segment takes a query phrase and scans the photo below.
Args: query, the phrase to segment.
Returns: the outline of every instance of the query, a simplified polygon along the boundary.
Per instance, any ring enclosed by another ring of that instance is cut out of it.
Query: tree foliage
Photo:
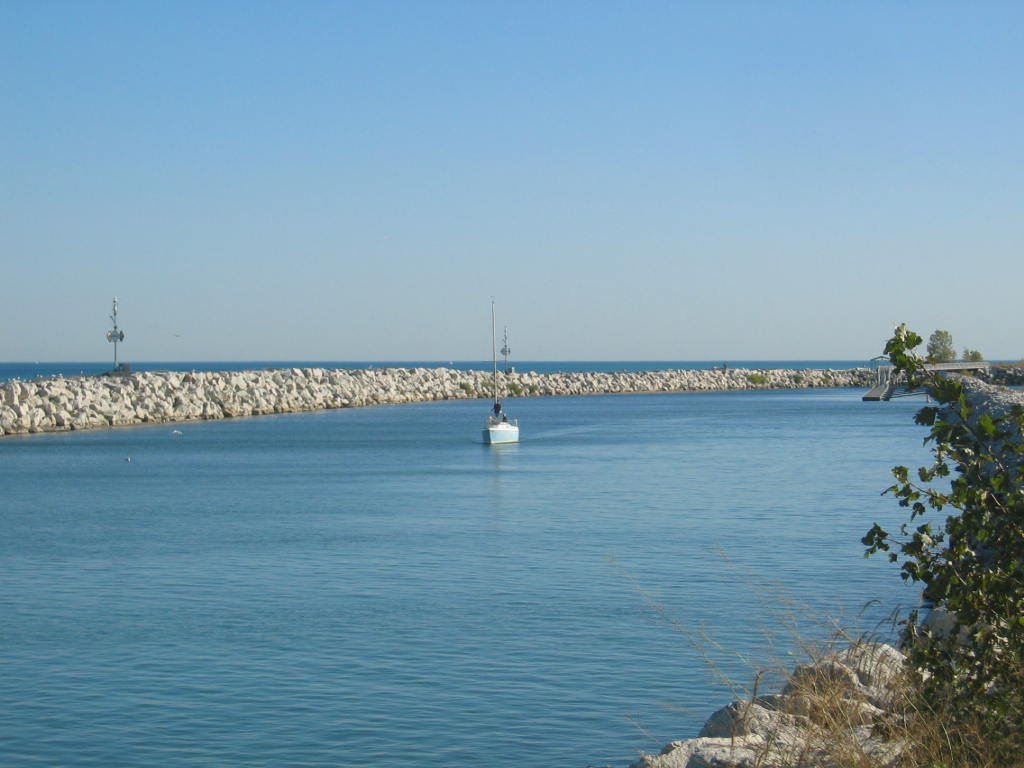
[[[967,348],[965,348],[963,352],[962,359],[968,362],[983,362],[985,358],[980,351]]]
[[[933,363],[952,362],[957,358],[952,336],[948,331],[942,330],[936,330],[930,335],[927,347],[927,357],[928,361]]]
[[[913,351],[922,339],[901,324],[885,348],[895,368],[906,376],[911,387],[925,387],[938,403],[918,410],[915,422],[928,427],[934,462],[912,473],[906,466],[893,469],[895,482],[888,490],[911,515],[895,535],[876,524],[863,539],[868,555],[883,551],[900,566],[903,579],[922,584],[925,597],[952,619],[952,631],[940,632],[913,611],[907,622],[910,663],[921,672],[923,697],[963,733],[981,724],[1008,757],[1024,753],[1024,495],[1022,490],[1024,409],[1017,405],[1002,419],[972,405],[961,380],[924,371],[923,362]]]

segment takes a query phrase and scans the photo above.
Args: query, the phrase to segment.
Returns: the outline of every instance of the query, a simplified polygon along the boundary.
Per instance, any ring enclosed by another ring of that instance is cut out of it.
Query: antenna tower
[[[119,342],[123,342],[125,337],[124,331],[119,329],[117,323],[117,315],[118,301],[116,295],[113,299],[112,313],[110,317],[114,327],[105,334],[108,341],[114,344],[114,371],[120,370],[118,359],[118,355],[117,346]]]
[[[509,375],[510,371],[508,362],[508,358],[511,352],[508,341],[508,329],[506,325],[504,328],[503,347],[500,351],[504,358],[504,372]]]

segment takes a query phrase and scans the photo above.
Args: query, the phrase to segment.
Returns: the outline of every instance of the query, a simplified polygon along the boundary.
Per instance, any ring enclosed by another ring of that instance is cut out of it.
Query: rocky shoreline
[[[827,768],[838,764],[892,766],[898,761],[901,746],[879,735],[878,724],[895,715],[901,701],[898,692],[905,674],[903,653],[888,644],[861,642],[796,667],[781,692],[734,701],[710,716],[697,738],[669,743],[658,756],[644,755],[629,768],[739,768],[799,766]]]
[[[490,371],[464,371],[447,368],[385,368],[355,369],[289,368],[230,372],[146,372],[122,375],[59,377],[7,382],[0,386],[0,436],[228,418],[436,400],[487,398],[492,397],[492,376]],[[832,370],[726,369],[631,372],[503,373],[498,376],[499,396],[505,398],[603,394],[834,387],[870,387],[873,377],[870,368]]]

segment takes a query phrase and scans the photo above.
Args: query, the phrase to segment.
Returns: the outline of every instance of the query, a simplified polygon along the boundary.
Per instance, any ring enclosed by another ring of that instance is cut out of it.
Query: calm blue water
[[[578,371],[639,371],[677,369],[702,370],[727,365],[734,368],[765,369],[845,369],[870,366],[868,361],[846,360],[809,360],[795,361],[767,360],[749,361],[511,361],[510,365],[520,372],[548,373]],[[448,367],[460,370],[491,370],[492,360],[480,361],[313,361],[153,362],[130,363],[133,371],[150,371],[161,370],[184,371],[256,370],[272,368],[311,367],[358,369],[370,367]],[[27,380],[51,376],[98,375],[113,369],[112,361],[95,362],[18,362],[0,363],[0,382],[16,379]]]
[[[894,606],[917,602],[889,563],[863,559],[859,539],[874,521],[903,520],[896,502],[880,495],[894,463],[923,463],[922,430],[912,425],[913,402],[863,403],[856,389],[516,400],[507,404],[522,426],[521,444],[490,449],[479,442],[487,403],[461,401],[190,424],[126,429],[0,439],[0,766],[554,766],[623,765],[672,739],[695,735],[708,715],[732,697],[703,657],[744,685],[757,665],[794,661],[795,638],[779,621],[792,607],[803,638],[825,639],[816,613],[871,630]]]

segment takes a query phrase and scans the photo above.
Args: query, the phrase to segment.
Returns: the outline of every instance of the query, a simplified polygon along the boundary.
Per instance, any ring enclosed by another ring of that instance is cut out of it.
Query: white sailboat
[[[492,299],[492,382],[494,399],[491,413],[483,430],[483,439],[486,444],[503,444],[519,442],[519,428],[517,420],[509,420],[503,409],[498,396],[497,377],[497,355],[495,333],[495,323],[494,302]],[[505,347],[502,354],[507,354],[507,339]]]

